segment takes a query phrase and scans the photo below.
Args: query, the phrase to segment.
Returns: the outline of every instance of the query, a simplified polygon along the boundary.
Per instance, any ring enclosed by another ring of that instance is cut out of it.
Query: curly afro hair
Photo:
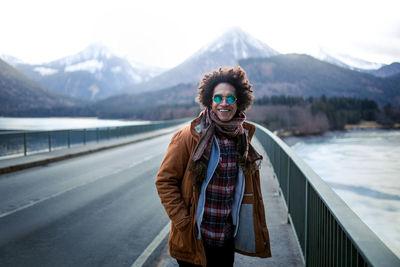
[[[230,67],[220,68],[209,73],[205,74],[200,83],[198,89],[198,94],[196,98],[196,102],[200,103],[201,106],[205,108],[211,108],[212,104],[212,100],[214,89],[218,84],[223,83],[228,83],[232,85],[236,90],[237,101],[237,105],[238,111],[244,111],[248,109],[253,102],[254,98],[252,87],[247,78],[244,70],[239,66],[235,67]]]

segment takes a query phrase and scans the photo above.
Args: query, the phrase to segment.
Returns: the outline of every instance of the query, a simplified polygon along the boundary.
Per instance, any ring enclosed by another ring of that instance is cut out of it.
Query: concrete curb
[[[151,139],[171,133],[177,130],[183,126],[179,125],[164,129],[160,133],[160,130],[147,133],[142,133],[146,135],[146,136],[135,138],[134,134],[129,141],[122,141],[122,142],[109,145],[105,144],[96,144],[101,147],[91,148],[87,147],[86,151],[84,146],[79,148],[85,149],[82,151],[72,152],[57,156],[53,156],[49,155],[49,157],[44,159],[39,159],[30,161],[23,163],[17,163],[17,164],[4,167],[0,167],[0,175],[26,169],[44,165],[51,163],[85,155],[105,150],[114,148],[139,142]],[[117,139],[111,141],[117,141]]]

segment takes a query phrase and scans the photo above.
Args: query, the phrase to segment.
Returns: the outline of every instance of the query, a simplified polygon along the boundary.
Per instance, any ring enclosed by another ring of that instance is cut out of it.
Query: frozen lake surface
[[[60,117],[38,118],[22,118],[0,117],[0,130],[53,130],[76,129],[86,128],[107,127],[133,125],[144,124],[149,123],[146,121],[135,121],[113,120],[106,120],[94,118],[74,118]]]
[[[371,130],[356,130],[345,132],[330,132],[322,136],[302,137],[294,137],[286,138],[285,142],[325,181],[331,186],[334,190],[361,219],[400,257],[400,131],[394,130]]]

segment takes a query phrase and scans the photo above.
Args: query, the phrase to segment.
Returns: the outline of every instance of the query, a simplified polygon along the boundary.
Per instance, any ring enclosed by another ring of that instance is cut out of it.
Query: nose
[[[220,104],[227,105],[229,105],[228,101],[227,103],[227,98],[223,98]]]

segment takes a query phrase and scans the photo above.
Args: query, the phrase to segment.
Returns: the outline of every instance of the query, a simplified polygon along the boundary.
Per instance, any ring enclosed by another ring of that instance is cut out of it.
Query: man
[[[245,111],[250,107],[254,98],[252,88],[243,69],[236,67],[216,70],[204,76],[199,86],[197,100],[204,109],[195,120],[174,134],[158,173],[156,181],[156,186],[162,203],[171,221],[171,232],[169,238],[169,250],[172,257],[176,258],[180,266],[233,266],[235,251],[249,256],[270,257],[269,235],[266,223],[261,192],[258,166],[262,158],[253,147],[250,142],[255,130],[254,126],[246,122]]]

